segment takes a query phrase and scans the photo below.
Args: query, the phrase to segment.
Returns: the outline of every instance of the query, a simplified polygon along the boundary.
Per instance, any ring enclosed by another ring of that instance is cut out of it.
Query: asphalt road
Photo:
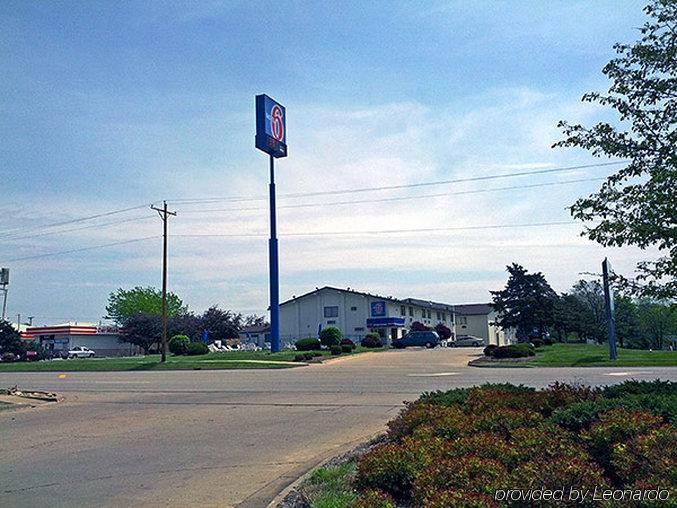
[[[0,506],[243,506],[262,507],[294,479],[324,459],[383,430],[385,422],[397,414],[404,400],[413,400],[423,391],[493,382],[512,382],[544,387],[555,380],[593,384],[612,384],[629,378],[677,380],[677,367],[493,369],[467,367],[467,361],[481,352],[477,349],[398,350],[339,359],[329,364],[279,370],[109,372],[53,373],[0,373],[0,388],[17,384],[24,389],[57,391],[66,398],[62,403],[36,408],[0,412]]]

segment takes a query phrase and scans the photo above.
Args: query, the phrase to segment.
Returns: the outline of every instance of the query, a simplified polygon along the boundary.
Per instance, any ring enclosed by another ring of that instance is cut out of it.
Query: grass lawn
[[[357,498],[357,494],[352,485],[354,478],[356,467],[355,460],[336,465],[321,467],[313,471],[309,478],[304,484],[302,488],[304,495],[309,500],[311,508],[340,508],[349,506]]]
[[[284,351],[277,353],[272,353],[264,351],[253,352],[241,351],[234,351],[225,353],[214,353],[198,356],[177,356],[168,355],[166,364],[160,363],[160,355],[155,355],[121,358],[104,358],[59,360],[35,362],[24,362],[0,363],[0,372],[11,372],[56,371],[60,372],[75,371],[124,371],[147,370],[206,370],[229,369],[254,369],[291,368],[297,366],[293,361],[297,351]],[[348,356],[374,350],[358,347],[353,353],[340,355]],[[323,356],[330,356],[329,351],[322,351]]]
[[[618,348],[618,358],[615,362],[609,360],[608,346],[602,345],[574,344],[555,344],[551,346],[543,346],[537,349],[535,358],[525,365],[544,367],[604,366],[677,366],[677,352],[669,351],[656,351],[625,349]]]

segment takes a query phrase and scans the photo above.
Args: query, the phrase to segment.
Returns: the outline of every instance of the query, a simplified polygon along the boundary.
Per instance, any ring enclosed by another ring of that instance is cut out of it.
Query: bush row
[[[202,355],[210,353],[207,345],[201,342],[191,342],[187,336],[183,335],[175,335],[168,341],[168,348],[171,353],[175,355],[187,355],[191,356],[196,355]]]
[[[496,384],[423,394],[419,400],[408,404],[398,417],[388,424],[387,441],[360,458],[354,484],[361,494],[355,506],[395,506],[399,504],[418,506],[495,506],[492,496],[496,490],[516,487],[560,489],[564,486],[575,486],[580,489],[609,488],[619,489],[672,488],[677,480],[677,428],[674,423],[677,410],[677,382],[631,382],[601,389],[557,383],[544,390],[506,384]],[[576,506],[593,506],[591,501]]]

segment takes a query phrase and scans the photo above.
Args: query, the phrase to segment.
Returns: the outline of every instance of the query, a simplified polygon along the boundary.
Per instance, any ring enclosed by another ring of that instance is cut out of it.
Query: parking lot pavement
[[[613,384],[629,378],[677,380],[676,368],[594,368],[484,369],[467,367],[467,362],[482,353],[480,348],[402,350],[360,355],[328,364],[280,370],[107,372],[57,373],[0,373],[0,387],[18,385],[25,389],[58,391],[66,400],[53,406],[0,413],[0,506],[264,506],[277,492],[310,467],[350,443],[356,443],[382,430],[386,421],[396,415],[404,400],[413,400],[423,391],[494,382],[511,382],[543,387],[556,380],[594,384]]]

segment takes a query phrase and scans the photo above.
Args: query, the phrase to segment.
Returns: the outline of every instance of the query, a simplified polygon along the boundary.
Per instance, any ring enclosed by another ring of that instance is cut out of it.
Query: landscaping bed
[[[574,506],[676,506],[674,489],[677,483],[677,383],[628,381],[621,384],[598,389],[557,383],[543,390],[507,384],[491,385],[424,394],[389,423],[385,441],[361,454],[316,470],[300,490],[311,494],[294,506],[372,508],[421,507]],[[556,502],[506,501],[501,497],[511,490],[525,493],[531,490],[554,491]],[[622,501],[603,499],[604,492],[625,496]],[[587,493],[587,498],[568,499],[578,493]]]

